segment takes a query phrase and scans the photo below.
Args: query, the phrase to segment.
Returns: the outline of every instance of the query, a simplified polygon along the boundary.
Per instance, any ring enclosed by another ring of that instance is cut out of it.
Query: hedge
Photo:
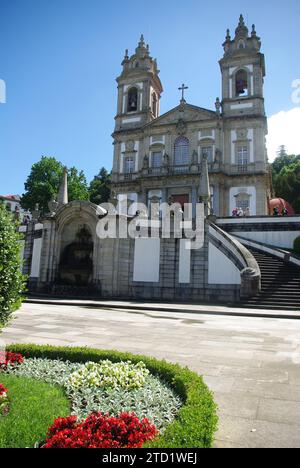
[[[294,251],[298,254],[300,254],[300,237],[297,237],[294,242]]]
[[[15,344],[7,347],[7,351],[22,353],[23,357],[57,359],[83,363],[89,361],[98,362],[107,359],[116,362],[129,360],[135,363],[143,361],[152,374],[157,376],[170,385],[182,399],[184,403],[174,422],[170,424],[164,434],[154,441],[144,445],[148,448],[154,447],[169,448],[210,448],[213,443],[215,433],[217,429],[217,408],[212,394],[199,375],[185,367],[170,363],[164,360],[159,360],[146,356],[107,350],[101,350],[86,348],[61,347]]]

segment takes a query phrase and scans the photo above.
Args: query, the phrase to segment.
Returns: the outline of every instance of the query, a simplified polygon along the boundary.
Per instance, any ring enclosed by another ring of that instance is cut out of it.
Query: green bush
[[[172,364],[165,361],[159,361],[150,357],[114,351],[108,351],[85,348],[61,347],[30,345],[9,345],[7,351],[22,353],[24,357],[67,360],[71,362],[85,363],[89,361],[98,362],[108,359],[113,362],[129,360],[134,364],[143,361],[150,372],[171,386],[184,402],[184,406],[180,409],[175,421],[169,425],[164,434],[154,441],[146,444],[147,447],[176,448],[208,448],[212,446],[214,434],[217,428],[217,421],[216,406],[212,394],[204,383],[202,378],[198,374],[176,364]]]
[[[297,237],[294,242],[294,251],[298,254],[300,254],[300,237]]]
[[[13,221],[12,217],[7,211],[4,206],[0,203],[0,327],[8,323],[8,321],[12,312],[21,306],[21,296],[25,286],[25,279],[21,272],[20,243],[20,236]]]

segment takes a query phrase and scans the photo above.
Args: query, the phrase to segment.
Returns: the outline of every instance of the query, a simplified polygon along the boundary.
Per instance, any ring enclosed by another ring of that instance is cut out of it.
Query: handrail
[[[214,236],[219,243],[225,245],[227,243],[231,247],[230,251],[232,255],[237,261],[237,263],[241,265],[239,268],[241,275],[241,297],[248,298],[253,296],[260,292],[261,288],[261,272],[258,264],[251,252],[236,239],[217,226],[212,221],[208,221],[210,227],[215,235]]]

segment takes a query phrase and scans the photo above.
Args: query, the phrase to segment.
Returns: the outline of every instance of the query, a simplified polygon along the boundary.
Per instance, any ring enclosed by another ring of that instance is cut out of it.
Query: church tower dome
[[[163,91],[156,60],[150,56],[149,45],[146,45],[143,34],[134,53],[131,57],[126,49],[122,65],[123,69],[121,75],[117,78],[118,88],[118,97],[116,123],[115,131],[125,130],[139,127],[150,122],[159,116],[159,107],[161,95]]]

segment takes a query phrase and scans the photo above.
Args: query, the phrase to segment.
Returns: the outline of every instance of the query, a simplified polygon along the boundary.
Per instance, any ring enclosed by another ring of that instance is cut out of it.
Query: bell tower
[[[242,15],[241,14],[238,26],[235,31],[235,35],[232,40],[228,29],[225,41],[223,45],[224,51],[224,57],[219,61],[222,75],[222,105],[224,117],[233,117],[247,115],[256,115],[265,116],[263,88],[265,73],[265,62],[264,55],[260,52],[261,46],[260,39],[256,33],[254,24],[250,35]]]
[[[149,46],[145,44],[144,37],[142,34],[134,55],[129,57],[127,49],[122,63],[123,69],[121,75],[117,78],[118,88],[118,98],[115,131],[128,130],[140,127],[150,122],[159,116],[160,102],[161,95],[163,91],[156,60],[150,56]]]

